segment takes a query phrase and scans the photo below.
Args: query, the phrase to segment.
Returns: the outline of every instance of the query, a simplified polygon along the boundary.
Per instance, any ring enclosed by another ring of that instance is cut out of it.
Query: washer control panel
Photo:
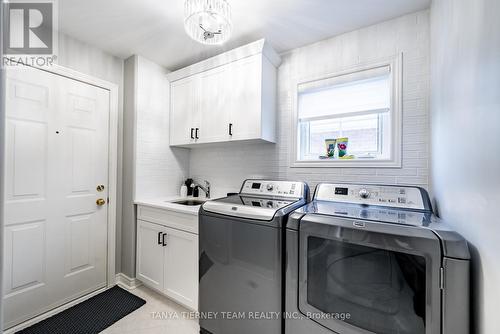
[[[295,202],[293,201],[287,200],[263,198],[247,197],[241,197],[241,199],[244,205],[249,206],[260,208],[274,209],[277,210],[283,207],[285,207]]]
[[[384,206],[391,207],[424,210],[430,210],[425,204],[424,195],[419,187],[402,186],[367,185],[351,184],[325,184],[318,185],[314,200],[319,200],[335,202],[359,204]]]
[[[278,196],[296,198],[302,198],[304,195],[305,184],[301,182],[283,181],[261,180],[246,180],[243,185],[240,194],[258,195],[273,196]]]

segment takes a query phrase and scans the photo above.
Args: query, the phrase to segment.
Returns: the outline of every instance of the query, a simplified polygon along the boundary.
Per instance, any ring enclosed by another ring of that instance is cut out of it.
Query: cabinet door
[[[157,290],[162,291],[164,284],[164,256],[165,248],[162,244],[162,238],[165,231],[163,226],[139,220],[137,228],[137,278],[146,285]]]
[[[262,55],[256,55],[235,62],[231,64],[230,73],[230,77],[228,80],[229,86],[232,87],[230,91],[231,97],[229,102],[230,106],[230,122],[232,125],[232,134],[231,139],[239,140],[260,138],[261,134],[261,108],[262,66],[261,68],[262,59]]]
[[[165,227],[167,245],[165,249],[165,286],[164,293],[171,298],[193,310],[198,310],[198,235]]]
[[[199,115],[200,123],[199,138],[198,142],[203,143],[225,141],[229,140],[229,122],[230,112],[229,97],[232,92],[230,87],[226,84],[229,72],[226,65],[201,73],[200,75],[199,90]]]
[[[195,134],[197,110],[197,88],[198,76],[191,76],[171,83],[170,100],[170,145],[183,145],[193,143],[195,142]]]

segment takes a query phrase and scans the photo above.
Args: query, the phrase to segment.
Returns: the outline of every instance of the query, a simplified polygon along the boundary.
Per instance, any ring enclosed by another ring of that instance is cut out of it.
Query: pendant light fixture
[[[214,45],[221,44],[229,39],[231,32],[231,8],[226,0],[186,0],[184,11],[185,12],[184,23],[186,33],[194,40],[203,44]]]

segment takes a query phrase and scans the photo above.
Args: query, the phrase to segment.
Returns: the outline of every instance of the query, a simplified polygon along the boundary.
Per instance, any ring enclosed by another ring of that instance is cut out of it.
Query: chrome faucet
[[[206,186],[203,186],[194,182],[192,183],[190,187],[194,189],[196,187],[200,188],[205,194],[206,198],[209,199],[210,197],[210,188],[211,186],[209,181],[205,180],[204,179],[205,185]]]

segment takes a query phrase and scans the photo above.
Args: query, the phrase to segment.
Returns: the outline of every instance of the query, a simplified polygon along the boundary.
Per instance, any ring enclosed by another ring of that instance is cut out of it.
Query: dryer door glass
[[[426,294],[426,262],[424,257],[372,247],[313,236],[308,236],[307,241],[307,303],[321,312],[323,316],[327,315],[356,327],[373,333],[396,334],[425,334]]]

